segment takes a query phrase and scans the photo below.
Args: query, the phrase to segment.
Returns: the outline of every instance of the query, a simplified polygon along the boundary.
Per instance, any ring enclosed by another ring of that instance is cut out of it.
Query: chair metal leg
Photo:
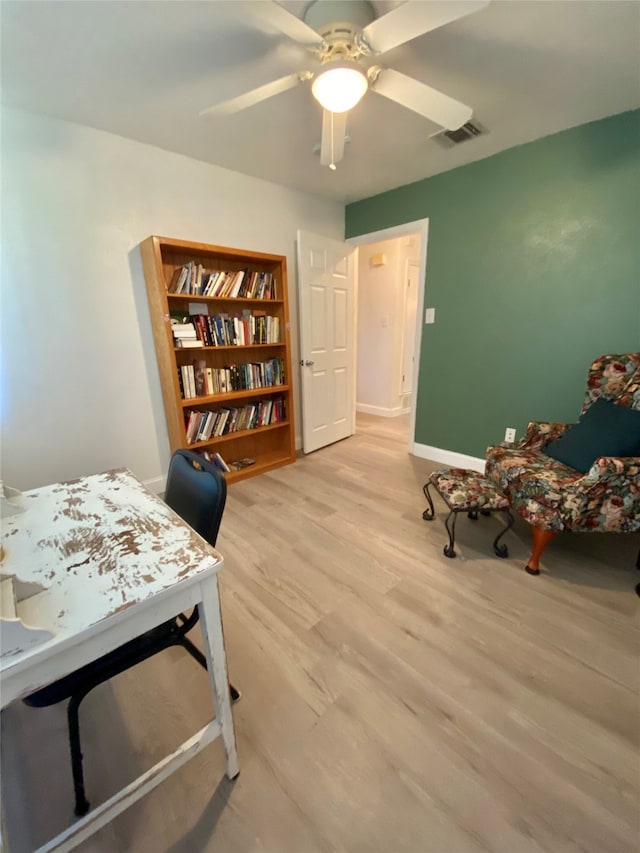
[[[179,643],[201,666],[205,669],[207,669],[206,659],[200,650],[187,638],[185,637],[180,639]]]
[[[180,644],[203,668],[207,669],[206,659],[200,650],[187,638],[183,637],[180,641]],[[231,701],[235,703],[241,698],[241,693],[229,681],[229,686]]]
[[[85,796],[81,745],[80,741],[79,718],[79,706],[86,693],[75,695],[70,698],[67,709],[70,751],[75,799],[75,813],[78,817],[82,817],[89,811],[90,805]]]

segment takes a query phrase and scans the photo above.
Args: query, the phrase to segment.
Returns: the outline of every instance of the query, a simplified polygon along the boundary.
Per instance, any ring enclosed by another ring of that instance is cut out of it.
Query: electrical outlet
[[[505,442],[514,442],[516,437],[516,428],[506,428],[505,433]]]

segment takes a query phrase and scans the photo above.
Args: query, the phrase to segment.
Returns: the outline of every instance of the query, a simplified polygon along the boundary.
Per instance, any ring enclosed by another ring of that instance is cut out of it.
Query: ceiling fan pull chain
[[[332,170],[336,170],[336,165],[334,161],[334,114],[335,113],[331,112],[331,162],[328,167]]]

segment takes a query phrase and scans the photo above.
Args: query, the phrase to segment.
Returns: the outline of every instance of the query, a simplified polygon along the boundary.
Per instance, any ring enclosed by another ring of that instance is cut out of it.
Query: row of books
[[[217,368],[208,366],[204,359],[198,360],[191,364],[178,366],[178,379],[182,399],[191,399],[203,396],[222,394],[234,391],[248,390],[285,385],[284,362],[283,358],[272,358],[262,362],[254,362]]]
[[[226,314],[191,314],[187,322],[180,323],[172,321],[171,326],[175,344],[179,347],[216,346],[240,346],[254,344],[263,344],[280,343],[280,321],[279,317],[245,311],[241,316],[230,316]]]
[[[187,443],[191,444],[235,432],[254,429],[283,422],[286,418],[284,400],[280,398],[275,400],[266,400],[249,404],[239,408],[225,408],[215,411],[208,411],[190,410],[185,413],[185,423]]]
[[[252,271],[246,269],[235,271],[215,271],[207,272],[202,264],[190,260],[188,263],[175,269],[167,287],[169,293],[178,294],[199,295],[224,298],[241,298],[276,299],[275,282],[272,273]]]
[[[227,463],[218,452],[202,451],[201,454],[205,459],[213,464],[224,472],[228,472],[232,470],[240,470],[255,464],[255,459],[247,457],[231,462]]]

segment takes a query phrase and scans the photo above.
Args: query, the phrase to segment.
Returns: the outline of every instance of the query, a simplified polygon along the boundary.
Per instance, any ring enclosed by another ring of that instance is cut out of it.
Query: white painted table
[[[55,632],[52,638],[23,651],[0,658],[0,686],[2,707],[52,682],[198,604],[208,670],[217,717],[159,763],[44,846],[41,850],[70,850],[149,791],[220,735],[226,751],[226,775],[232,779],[239,773],[230,701],[220,610],[217,576],[224,559],[157,497],[124,468],[67,482],[51,485],[24,493],[20,501],[25,511],[2,521],[2,574],[15,574],[23,581],[39,583],[47,589],[21,603],[21,618],[30,624]]]

